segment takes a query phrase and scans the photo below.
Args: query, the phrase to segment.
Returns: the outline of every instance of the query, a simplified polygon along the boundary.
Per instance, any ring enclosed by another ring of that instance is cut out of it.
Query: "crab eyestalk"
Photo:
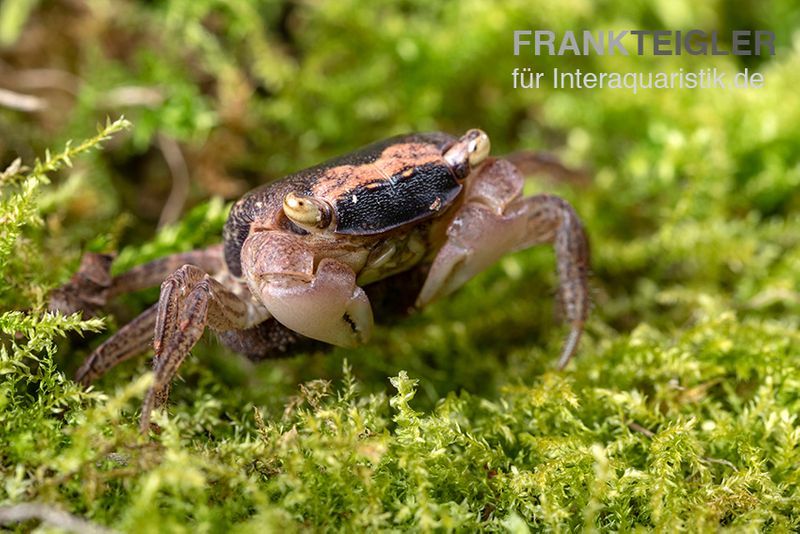
[[[450,166],[458,179],[463,179],[467,177],[471,171],[487,159],[490,151],[490,141],[488,135],[483,131],[479,129],[471,129],[450,147],[443,155],[444,159]]]
[[[332,217],[332,211],[330,206],[325,202],[313,197],[298,194],[294,192],[290,192],[284,197],[283,206],[283,211],[290,220],[302,228],[309,230],[317,230],[326,228],[330,225]]]

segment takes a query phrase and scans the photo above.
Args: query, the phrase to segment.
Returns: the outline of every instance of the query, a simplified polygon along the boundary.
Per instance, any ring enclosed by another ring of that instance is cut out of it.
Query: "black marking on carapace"
[[[347,196],[337,200],[334,207],[336,215],[336,233],[355,235],[371,235],[385,232],[406,224],[423,220],[435,216],[443,209],[449,206],[461,191],[462,186],[445,164],[426,164],[415,168],[406,176],[402,173],[394,175],[388,180],[372,183],[354,188]]]
[[[237,277],[242,277],[241,260],[240,256],[243,245],[251,230],[251,225],[256,218],[258,211],[256,205],[256,195],[248,194],[233,206],[223,229],[223,251],[226,264],[231,274]]]
[[[313,167],[302,170],[248,192],[232,208],[223,231],[225,260],[229,270],[234,276],[241,277],[242,273],[240,254],[243,245],[250,232],[254,221],[269,224],[278,224],[278,220],[262,221],[266,217],[281,213],[283,199],[286,194],[293,191],[302,194],[309,194],[312,187],[318,181],[325,171],[334,167],[347,165],[358,166],[376,162],[385,149],[393,145],[405,143],[425,143],[432,144],[442,153],[457,140],[454,136],[439,132],[425,133],[401,135],[370,144],[352,152],[330,160]],[[394,221],[402,219],[402,214],[395,214]],[[374,228],[370,233],[378,233]],[[441,202],[446,205],[444,197]],[[373,227],[379,228],[380,224]]]

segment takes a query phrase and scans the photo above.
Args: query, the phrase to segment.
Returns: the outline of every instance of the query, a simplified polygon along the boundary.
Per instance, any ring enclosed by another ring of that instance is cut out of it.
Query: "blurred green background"
[[[794,1],[497,1],[208,1],[4,0],[0,7],[0,87],[15,94],[0,107],[0,169],[19,157],[29,164],[47,149],[93,135],[93,124],[124,115],[134,127],[56,176],[40,196],[37,212],[44,224],[31,227],[19,245],[27,252],[10,258],[0,302],[5,310],[42,309],[49,289],[66,281],[84,251],[121,251],[116,269],[218,240],[226,205],[252,187],[378,139],[408,131],[441,130],[456,134],[477,126],[490,133],[494,155],[523,150],[547,151],[588,177],[585,181],[558,181],[532,175],[528,192],[553,191],[571,201],[587,226],[593,247],[593,312],[581,350],[566,379],[581,400],[570,403],[580,424],[539,429],[553,439],[576,437],[585,446],[631,437],[626,414],[654,432],[695,420],[681,432],[695,440],[690,452],[700,459],[716,454],[748,474],[770,477],[775,500],[761,506],[701,499],[704,484],[720,485],[730,473],[714,472],[692,480],[698,468],[684,462],[670,513],[643,505],[615,508],[583,486],[593,515],[586,522],[553,510],[535,492],[490,509],[423,491],[430,499],[466,507],[468,518],[453,528],[541,528],[677,526],[695,513],[711,526],[750,524],[796,527],[797,479],[797,432],[791,417],[786,440],[772,444],[744,414],[763,422],[800,408],[797,329],[800,289],[800,11]],[[188,455],[210,449],[229,470],[220,443],[241,443],[256,434],[253,406],[278,421],[299,383],[317,378],[339,379],[345,357],[364,394],[391,392],[387,379],[403,369],[420,381],[415,408],[428,411],[458,390],[502,404],[526,383],[560,395],[547,377],[565,330],[552,317],[555,279],[553,251],[545,248],[513,254],[448,300],[402,322],[380,328],[369,346],[251,366],[211,342],[195,349],[173,391],[173,412]],[[776,33],[776,56],[560,57],[513,56],[513,30],[692,30],[768,29]],[[755,90],[594,90],[512,89],[513,68],[633,72],[693,70],[712,66],[732,74],[746,67],[764,74],[765,87]],[[33,477],[28,497],[42,495],[107,522],[121,517],[127,530],[161,506],[179,531],[182,506],[135,499],[141,479],[123,474],[117,503],[103,513],[90,497],[39,493],[44,479]],[[275,522],[309,528],[367,528],[352,518],[325,518],[325,499],[309,488],[321,509],[304,508],[277,489],[267,500],[291,514],[270,516]],[[56,367],[70,375],[100,339],[90,336],[61,344]],[[41,438],[55,455],[73,441],[89,399],[74,406],[77,415]],[[447,522],[422,523],[419,514],[402,515],[387,496],[373,514],[389,513],[383,526],[447,528]],[[111,372],[97,387],[113,393],[148,369],[143,358]],[[619,445],[619,477],[631,462],[657,479],[664,474],[633,459],[651,456],[646,436],[634,434],[641,442],[633,451]],[[123,324],[156,298],[153,291],[118,302],[109,328]],[[217,515],[227,504],[210,489],[205,527],[221,528],[249,515]],[[35,472],[42,464],[10,451],[4,455],[4,471]],[[466,411],[455,418],[481,436],[491,417]],[[543,458],[523,457],[519,435],[508,455],[535,473]],[[135,426],[134,400],[121,430],[112,432],[111,443],[121,443]],[[599,480],[601,462],[590,459],[579,475]],[[740,491],[766,499],[767,486],[748,481]],[[743,465],[742,431],[747,433],[753,464]],[[618,491],[636,493],[628,480]],[[537,432],[519,420],[521,433]],[[762,394],[777,404],[758,405]],[[399,438],[388,423],[387,440]],[[107,486],[101,499],[114,500]],[[717,505],[725,511],[703,516]],[[392,484],[411,483],[401,475]]]

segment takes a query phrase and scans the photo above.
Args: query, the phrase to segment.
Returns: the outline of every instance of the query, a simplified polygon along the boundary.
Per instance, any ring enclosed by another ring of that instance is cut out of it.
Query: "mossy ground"
[[[48,3],[7,0],[0,6],[3,86],[41,97],[48,107],[36,113],[0,108],[0,168],[19,157],[32,169],[12,169],[0,178],[0,503],[44,503],[120,531],[392,530],[707,530],[796,531],[800,526],[800,332],[800,128],[798,12],[793,2],[581,2],[402,2],[257,3],[216,1]],[[137,410],[148,381],[146,357],[120,366],[86,392],[69,378],[97,342],[157,297],[152,291],[121,300],[104,321],[45,314],[47,292],[69,278],[83,252],[121,250],[115,269],[217,240],[228,201],[259,183],[400,131],[437,129],[458,132],[477,125],[490,133],[496,154],[531,148],[552,151],[568,164],[589,170],[587,183],[555,183],[533,176],[528,189],[563,194],[583,217],[592,239],[594,307],[579,355],[563,374],[551,370],[565,329],[552,319],[554,279],[553,251],[543,248],[510,255],[450,299],[404,321],[379,328],[369,346],[252,365],[208,340],[193,351],[173,389],[169,414],[156,417],[164,432],[149,442],[137,437]],[[517,29],[627,29],[635,28],[771,29],[779,36],[776,57],[513,57],[512,32]],[[513,67],[646,71],[716,67],[732,73],[745,67],[764,73],[765,88],[750,90],[595,91],[511,90]],[[124,114],[134,127],[107,140],[104,151],[60,152],[65,140],[92,137],[91,124]],[[180,169],[163,163],[178,146],[192,184],[169,211],[162,208]],[[33,67],[57,68],[43,86]],[[40,523],[31,519],[13,527],[26,532]],[[156,231],[157,221],[175,223]]]

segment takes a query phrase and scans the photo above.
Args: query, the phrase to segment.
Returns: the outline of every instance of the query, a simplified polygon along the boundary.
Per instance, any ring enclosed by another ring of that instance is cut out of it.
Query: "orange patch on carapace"
[[[311,188],[312,195],[318,198],[333,202],[342,197],[350,195],[352,191],[359,187],[373,188],[381,186],[390,180],[393,176],[400,175],[400,180],[412,176],[415,167],[431,163],[444,163],[441,153],[435,146],[421,143],[402,143],[387,147],[375,161],[362,165],[344,165],[326,169],[322,175]]]

